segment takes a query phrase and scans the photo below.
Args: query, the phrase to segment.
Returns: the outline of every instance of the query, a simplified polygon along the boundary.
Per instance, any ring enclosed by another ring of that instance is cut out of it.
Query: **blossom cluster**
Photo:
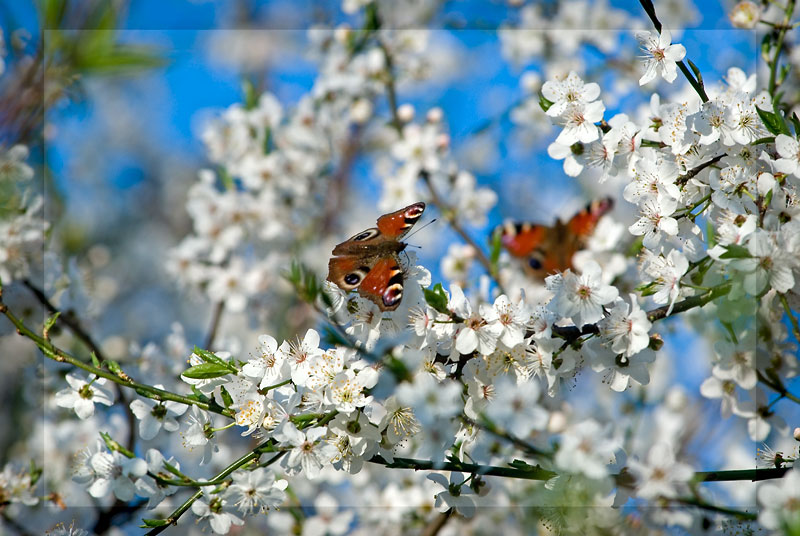
[[[460,159],[443,110],[435,105],[418,118],[419,107],[397,100],[404,87],[436,78],[435,34],[421,30],[387,29],[380,24],[425,15],[415,3],[344,1],[343,12],[363,18],[363,28],[310,29],[308,39],[319,76],[294,105],[252,90],[208,123],[202,134],[210,163],[188,190],[186,206],[193,227],[163,263],[176,281],[217,308],[206,347],[191,346],[192,330],[176,322],[163,342],[132,343],[120,362],[100,356],[115,340],[96,346],[75,320],[47,319],[41,336],[14,325],[57,364],[43,375],[47,418],[30,445],[47,437],[48,482],[59,482],[49,501],[80,491],[110,511],[114,501],[141,505],[149,527],[198,521],[220,535],[257,522],[280,534],[417,533],[433,509],[457,531],[496,532],[499,525],[530,529],[530,519],[505,520],[511,510],[481,506],[526,506],[540,522],[575,534],[641,528],[695,532],[727,513],[699,490],[709,456],[691,454],[706,402],[726,420],[723,435],[765,443],[762,457],[781,480],[757,489],[741,481],[725,497],[759,502],[758,523],[770,530],[797,522],[790,509],[798,497],[793,440],[780,405],[794,399],[787,385],[798,373],[796,304],[800,295],[799,122],[783,112],[774,87],[759,87],[756,75],[732,66],[719,83],[697,74],[684,89],[653,94],[639,109],[620,108],[619,92],[663,82],[678,88],[691,53],[667,31],[598,31],[631,23],[632,16],[598,1],[552,8],[524,5],[498,35],[506,58],[522,65],[552,53],[548,67],[523,75],[524,96],[509,113],[517,128],[548,138],[547,156],[563,163],[564,174],[610,196],[617,208],[592,224],[591,233],[562,224],[537,230],[563,232],[547,250],[532,248],[547,261],[579,237],[580,246],[564,268],[538,280],[485,228],[502,198]],[[376,178],[378,213],[423,200],[464,243],[448,244],[437,271],[413,251],[390,252],[402,274],[402,301],[388,310],[369,298],[369,288],[346,292],[330,281],[319,283],[331,248],[360,212],[350,179],[361,151]],[[48,231],[38,198],[29,198],[16,216],[0,224],[0,281],[27,279]],[[0,494],[12,520],[44,502],[36,492],[41,471],[9,462],[0,474]],[[613,89],[575,58],[583,45],[606,54],[637,41],[641,61]],[[709,357],[695,386],[669,378],[684,365],[671,330],[708,339]],[[0,155],[0,181],[29,182],[26,146],[15,145]],[[731,447],[710,462],[750,469],[750,453]],[[86,361],[69,355],[79,344],[91,347]],[[620,514],[620,507],[639,507],[636,520]],[[49,332],[56,324],[77,337]],[[65,361],[86,371],[65,370]],[[599,514],[587,520],[584,506]]]

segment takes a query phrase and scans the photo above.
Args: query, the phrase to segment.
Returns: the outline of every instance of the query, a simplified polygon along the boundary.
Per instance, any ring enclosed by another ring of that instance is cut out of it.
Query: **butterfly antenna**
[[[405,238],[406,240],[418,232],[437,221],[437,218],[434,218],[420,227],[414,230],[406,237]]]

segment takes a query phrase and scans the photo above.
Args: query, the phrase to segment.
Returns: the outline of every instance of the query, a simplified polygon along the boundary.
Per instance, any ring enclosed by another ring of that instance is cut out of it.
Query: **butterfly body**
[[[334,248],[329,263],[329,270],[327,279],[346,291],[356,290],[364,297],[376,303],[381,311],[395,310],[402,300],[404,273],[397,255],[405,249],[406,243],[399,241],[419,219],[425,208],[425,203],[419,202],[378,218],[376,227],[362,231]]]
[[[502,246],[514,257],[524,260],[525,271],[532,277],[542,280],[548,275],[572,268],[572,258],[576,252],[584,248],[588,239],[594,231],[600,218],[613,208],[613,201],[610,197],[592,202],[565,223],[558,219],[552,227],[526,222],[519,223],[509,222],[495,228],[495,235],[499,234]]]

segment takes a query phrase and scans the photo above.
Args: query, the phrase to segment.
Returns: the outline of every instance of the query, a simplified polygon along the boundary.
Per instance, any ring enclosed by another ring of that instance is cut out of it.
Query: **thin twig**
[[[792,327],[792,331],[796,340],[800,341],[800,326],[797,319],[794,315],[790,307],[786,297],[784,293],[779,293],[778,295],[785,312],[789,319],[790,323]]]
[[[477,427],[491,434],[512,444],[524,452],[534,456],[538,456],[548,458],[552,457],[552,453],[544,451],[533,445],[517,437],[505,430],[497,427],[491,423],[483,422],[478,422],[463,415],[461,419],[465,422]]]
[[[795,0],[788,0],[784,13],[785,13],[784,23],[779,28],[778,38],[776,43],[774,56],[769,64],[770,68],[770,72],[768,88],[768,92],[773,98],[777,89],[777,79],[778,61],[783,48],[783,44],[787,29],[790,27],[791,18],[795,8]]]
[[[83,327],[77,317],[70,311],[63,312],[53,305],[42,290],[28,279],[24,279],[22,282],[45,308],[51,314],[61,313],[58,318],[57,322],[65,325],[80,340],[92,351],[101,362],[106,361],[104,354],[100,347]]]
[[[426,526],[420,534],[423,536],[436,536],[440,532],[447,522],[452,516],[454,512],[452,508],[451,508],[445,512],[440,513]]]
[[[677,65],[686,78],[698,94],[702,101],[703,102],[708,102],[709,100],[702,83],[702,79],[695,79],[686,65],[682,60],[677,62]],[[653,23],[655,29],[660,34],[662,30],[662,24],[657,18],[653,4],[651,0],[640,0],[640,3],[650,19]]]
[[[455,216],[455,211],[443,201],[433,186],[428,172],[424,170],[420,173],[420,177],[426,185],[430,193],[432,203],[437,206],[445,219],[451,227],[476,253],[476,258],[494,281],[501,294],[506,294],[489,259],[482,249],[462,227]],[[383,52],[386,63],[387,79],[385,83],[388,103],[392,116],[392,123],[399,136],[403,136],[402,123],[399,118],[393,67],[393,60],[391,54],[385,44],[378,40],[379,46]]]
[[[89,333],[83,327],[79,319],[72,311],[62,312],[48,299],[43,290],[28,279],[24,279],[22,282],[46,309],[51,314],[59,313],[57,321],[67,327],[79,340],[83,342],[102,364],[107,362],[105,354]],[[136,419],[129,405],[129,401],[124,391],[119,385],[115,385],[116,392],[120,399],[125,410],[128,432],[128,440],[126,446],[129,450],[135,450],[137,436]]]
[[[221,301],[214,304],[211,321],[205,342],[204,350],[205,349],[210,351],[217,334],[222,315],[224,311],[225,305],[225,301]]]
[[[100,377],[105,378],[121,386],[133,389],[139,394],[157,401],[173,401],[188,405],[194,405],[205,410],[229,417],[233,416],[231,411],[221,407],[212,402],[208,403],[190,397],[177,394],[133,381],[129,377],[124,379],[118,375],[87,363],[75,357],[56,346],[50,341],[36,334],[30,329],[15,315],[9,309],[2,301],[2,296],[0,293],[0,313],[4,314],[15,326],[19,334],[33,341],[46,357],[58,362],[67,363]]]
[[[482,249],[468,233],[464,229],[457,220],[454,210],[445,203],[438,194],[433,185],[429,174],[423,170],[420,174],[428,189],[430,194],[432,203],[438,207],[443,217],[451,227],[466,243],[472,247],[475,252],[478,261],[493,279],[501,294],[506,294],[488,257]]]

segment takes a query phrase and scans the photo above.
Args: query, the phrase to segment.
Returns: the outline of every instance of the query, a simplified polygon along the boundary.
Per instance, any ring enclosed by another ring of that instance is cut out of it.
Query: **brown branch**
[[[79,319],[75,316],[74,312],[70,310],[63,312],[53,305],[42,290],[34,284],[28,279],[24,279],[22,282],[45,308],[51,314],[61,313],[57,321],[65,326],[94,353],[101,362],[107,360],[99,346],[82,326]]]
[[[436,536],[446,524],[447,522],[452,516],[454,512],[452,508],[444,512],[438,514],[423,530],[420,534],[423,536]]]
[[[214,342],[225,306],[225,301],[221,301],[214,304],[211,321],[205,343],[204,349],[211,350],[211,347]]]
[[[708,167],[715,164],[721,160],[721,159],[727,155],[722,154],[714,157],[708,161],[704,162],[693,168],[683,175],[679,176],[676,180],[676,184],[680,186],[688,182],[692,178]]]
[[[475,241],[463,228],[457,220],[454,210],[441,200],[430,179],[430,174],[425,170],[421,170],[420,176],[427,187],[431,196],[432,203],[439,208],[443,218],[447,221],[450,226],[467,244],[471,246],[476,253],[477,260],[494,280],[501,294],[507,294],[498,279],[496,271],[492,266],[491,262],[481,248]]]

